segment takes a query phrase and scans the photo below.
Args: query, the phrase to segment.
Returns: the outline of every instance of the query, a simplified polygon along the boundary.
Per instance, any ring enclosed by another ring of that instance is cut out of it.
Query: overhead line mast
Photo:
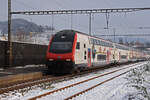
[[[12,18],[11,14],[12,16],[11,11],[11,0],[8,0],[8,39],[7,50],[6,54],[7,62],[6,60],[7,64],[7,67],[11,67],[12,65],[12,46],[11,33],[11,16]]]

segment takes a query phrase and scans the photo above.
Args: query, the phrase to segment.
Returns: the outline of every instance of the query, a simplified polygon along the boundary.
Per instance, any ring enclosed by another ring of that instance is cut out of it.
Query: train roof
[[[114,42],[107,40],[104,39],[99,37],[90,35],[79,31],[67,29],[65,30],[62,30],[58,32],[65,32],[66,31],[68,33],[68,31],[71,31],[69,33],[72,32],[73,33],[77,33],[81,34],[95,38],[100,39],[106,42],[109,42],[113,44]],[[132,47],[131,47],[124,45],[116,43],[115,44],[118,48],[122,48],[123,47],[127,49],[127,50],[131,49],[129,50],[139,51],[139,50]]]
[[[80,34],[86,35],[91,37],[96,38],[109,42],[114,43],[112,41],[106,40],[102,38],[95,36],[90,35],[79,31],[74,30],[70,30],[68,29],[69,30],[64,30],[60,31],[60,32],[64,31],[62,32],[68,31],[76,33],[76,32]]]

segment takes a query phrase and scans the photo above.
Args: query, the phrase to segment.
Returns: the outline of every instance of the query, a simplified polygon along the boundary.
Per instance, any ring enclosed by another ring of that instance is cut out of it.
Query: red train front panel
[[[54,73],[61,73],[59,72],[65,73],[69,72],[73,69],[74,63],[75,47],[76,49],[77,34],[75,32],[70,30],[71,31],[61,31],[54,35],[50,41],[50,42],[47,52],[47,65],[49,69],[49,71],[53,72]]]

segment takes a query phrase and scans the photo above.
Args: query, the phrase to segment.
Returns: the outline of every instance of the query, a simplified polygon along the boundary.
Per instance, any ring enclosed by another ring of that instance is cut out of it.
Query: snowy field
[[[72,100],[150,100],[150,63],[149,66],[145,65],[141,67],[139,67],[135,69],[133,69],[128,73],[124,75],[114,79],[107,83],[95,88],[88,92],[83,95],[77,97]]]
[[[144,62],[141,66],[136,68],[137,69],[129,69],[131,70],[130,72],[104,84],[89,91],[84,94],[79,96],[75,98],[72,99],[75,100],[150,100],[150,63],[146,62]],[[108,70],[101,71],[94,73],[89,74],[89,75],[73,79],[68,81],[64,81],[56,84],[47,83],[37,86],[31,87],[33,88],[27,88],[22,90],[12,92],[5,94],[0,95],[0,100],[26,100],[32,97],[48,92],[56,89],[62,87],[66,86],[73,83],[88,79],[88,78],[92,77],[105,73],[118,69],[117,66],[116,68],[106,69]],[[62,99],[50,98],[42,98],[40,99],[49,100],[60,100]],[[126,67],[128,66],[123,66]]]

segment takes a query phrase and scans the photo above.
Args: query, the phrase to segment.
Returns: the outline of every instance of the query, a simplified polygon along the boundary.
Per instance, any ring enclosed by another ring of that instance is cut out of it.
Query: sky
[[[71,9],[75,10],[86,9],[92,9],[111,8],[132,8],[137,7],[141,8],[146,7],[150,7],[150,0],[12,0],[12,11],[21,11],[42,10],[67,10]],[[150,15],[150,10],[146,11],[142,11],[127,13],[114,13],[110,14],[109,23],[109,30],[104,29],[105,26],[106,28],[106,18],[105,14],[94,14],[92,17],[92,34],[96,35],[103,34],[112,34],[114,27],[116,30],[116,34],[120,34],[129,33],[127,34],[134,33],[149,33],[150,29],[145,29],[141,30],[136,28],[139,27],[149,27],[150,25],[150,19],[149,21]],[[89,15],[56,15],[52,16],[48,15],[37,16],[19,15],[13,15],[12,19],[13,18],[23,18],[33,22],[39,25],[46,25],[51,26],[53,25],[57,30],[68,29],[72,29],[70,28],[86,33],[88,33],[89,17]],[[0,0],[0,21],[6,21],[7,19],[7,0]]]

